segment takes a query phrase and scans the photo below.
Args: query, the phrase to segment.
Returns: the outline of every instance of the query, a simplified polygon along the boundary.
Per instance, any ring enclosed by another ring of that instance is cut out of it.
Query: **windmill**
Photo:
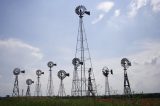
[[[30,87],[30,85],[34,83],[35,82],[30,79],[28,79],[27,78],[26,83],[28,86],[27,87],[26,96],[31,96]]]
[[[79,65],[84,63],[80,62],[80,59],[78,58],[74,58],[72,61],[72,63],[74,67],[73,75],[72,88],[71,95],[74,96],[79,96],[80,94],[80,80],[78,74],[78,67],[81,66]]]
[[[20,70],[20,68],[15,68],[13,71],[14,76],[15,74],[15,79],[13,91],[12,96],[19,96],[19,86],[18,79],[18,75],[20,75],[20,73],[25,73],[25,70]]]
[[[131,90],[129,81],[127,73],[127,69],[131,66],[131,62],[126,58],[123,58],[121,61],[121,65],[124,69],[124,95],[130,95],[131,94]]]
[[[38,70],[36,71],[37,79],[35,90],[35,96],[42,96],[41,88],[40,77],[43,73],[44,74],[45,73],[40,70]]]
[[[63,70],[60,70],[57,75],[61,81],[60,82],[59,91],[58,92],[58,96],[61,97],[66,96],[65,90],[63,82],[63,80],[67,75],[69,78],[69,73],[67,73]]]
[[[88,73],[87,72],[89,69],[90,68],[92,69],[90,73],[91,77],[92,88],[92,93],[96,94],[97,93],[97,89],[94,75],[93,70],[90,54],[87,40],[87,36],[86,35],[84,26],[83,21],[83,17],[86,15],[90,15],[90,12],[82,5],[80,5],[76,7],[75,12],[79,17],[79,24],[77,40],[76,49],[75,57],[72,61],[72,63],[74,66],[73,78],[72,82],[72,86],[71,95],[74,96],[87,96],[88,94],[88,84],[87,79],[86,77]]]
[[[51,69],[54,65],[55,66],[57,65],[51,61],[49,61],[48,64],[47,64],[50,69],[49,70],[50,71],[49,76],[47,88],[47,96],[53,96],[54,94],[54,89],[52,75],[52,69]]]
[[[108,78],[109,73],[111,73],[113,76],[113,70],[111,69],[112,70],[107,69],[109,68],[105,66],[104,68],[103,66],[102,72],[105,77],[105,95],[109,95],[108,96],[110,95],[110,90]]]

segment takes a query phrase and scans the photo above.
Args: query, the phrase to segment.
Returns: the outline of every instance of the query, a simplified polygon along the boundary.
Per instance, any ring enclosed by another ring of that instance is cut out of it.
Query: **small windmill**
[[[30,85],[34,83],[35,82],[30,79],[28,79],[27,78],[26,83],[28,86],[27,87],[26,96],[31,96],[30,87]]]
[[[52,67],[57,65],[51,61],[49,61],[47,65],[48,65],[50,73],[49,72],[49,77],[47,87],[47,96],[53,96],[54,94],[54,90],[52,89],[54,89],[52,75]]]
[[[20,75],[20,73],[25,73],[25,70],[20,70],[20,68],[15,68],[13,71],[14,76],[15,74],[15,79],[13,91],[12,96],[19,96],[19,86],[18,79],[18,75]]]
[[[110,95],[110,90],[108,78],[109,73],[111,73],[113,76],[113,70],[112,69],[110,70],[105,66],[104,68],[103,66],[102,72],[105,77],[105,95],[109,95],[108,96]]]
[[[63,80],[67,75],[69,78],[69,73],[67,73],[63,70],[60,70],[57,75],[60,79],[61,80],[59,88],[58,95],[60,97],[66,96],[65,90],[63,82]]]
[[[127,69],[131,66],[131,63],[127,58],[123,58],[121,61],[121,65],[124,69],[124,94],[126,95],[130,95],[131,94],[131,90],[129,81],[127,73]]]
[[[35,90],[35,95],[38,96],[42,96],[41,88],[40,77],[43,73],[44,74],[45,73],[40,70],[38,70],[36,71],[37,79]]]

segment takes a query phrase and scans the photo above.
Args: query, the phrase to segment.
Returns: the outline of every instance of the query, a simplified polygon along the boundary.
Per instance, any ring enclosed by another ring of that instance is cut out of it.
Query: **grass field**
[[[51,97],[53,98],[46,97],[42,97],[36,98],[38,97],[19,97],[15,98],[9,98],[1,99],[0,102],[0,106],[160,106],[160,98],[150,98],[142,99],[138,98],[130,99],[120,99],[110,98],[106,99],[94,98],[57,98]]]

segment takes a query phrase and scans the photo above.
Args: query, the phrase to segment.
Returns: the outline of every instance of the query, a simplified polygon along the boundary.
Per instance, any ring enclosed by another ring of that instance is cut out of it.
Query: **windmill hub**
[[[20,73],[20,69],[19,68],[15,68],[13,71],[14,76],[15,75],[19,75]]]
[[[42,76],[40,75],[45,73],[40,70],[37,70],[36,73],[37,76]]]
[[[56,66],[56,64],[51,61],[49,61],[47,65],[48,65],[49,68],[53,68],[51,67]]]
[[[84,14],[86,10],[85,6],[81,5],[79,6],[77,6],[75,12],[77,13],[75,14],[82,15]]]
[[[80,64],[81,63],[79,58],[75,58],[72,60],[72,64],[76,67],[78,67]]]
[[[27,85],[30,85],[35,82],[30,79],[27,79],[26,82]]]
[[[121,61],[121,66],[125,68],[126,70],[130,65],[131,67],[131,62],[126,58],[123,58]]]
[[[60,70],[57,75],[58,75],[58,77],[62,80],[67,76],[69,76],[69,73],[67,73],[63,70]]]
[[[79,15],[80,18],[82,18],[84,14],[90,15],[90,12],[88,11],[87,10],[85,7],[86,6],[80,5],[76,7],[75,11],[77,15]]]
[[[107,77],[108,77],[110,71],[111,74],[113,74],[113,71],[108,69],[106,66],[104,67],[103,67],[102,71],[104,76]]]

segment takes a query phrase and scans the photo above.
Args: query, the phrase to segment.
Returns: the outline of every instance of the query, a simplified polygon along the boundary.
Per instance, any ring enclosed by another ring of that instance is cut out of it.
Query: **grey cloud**
[[[159,60],[160,62],[160,56],[158,56],[153,58],[148,62],[143,63],[146,65],[157,65],[158,63]]]

